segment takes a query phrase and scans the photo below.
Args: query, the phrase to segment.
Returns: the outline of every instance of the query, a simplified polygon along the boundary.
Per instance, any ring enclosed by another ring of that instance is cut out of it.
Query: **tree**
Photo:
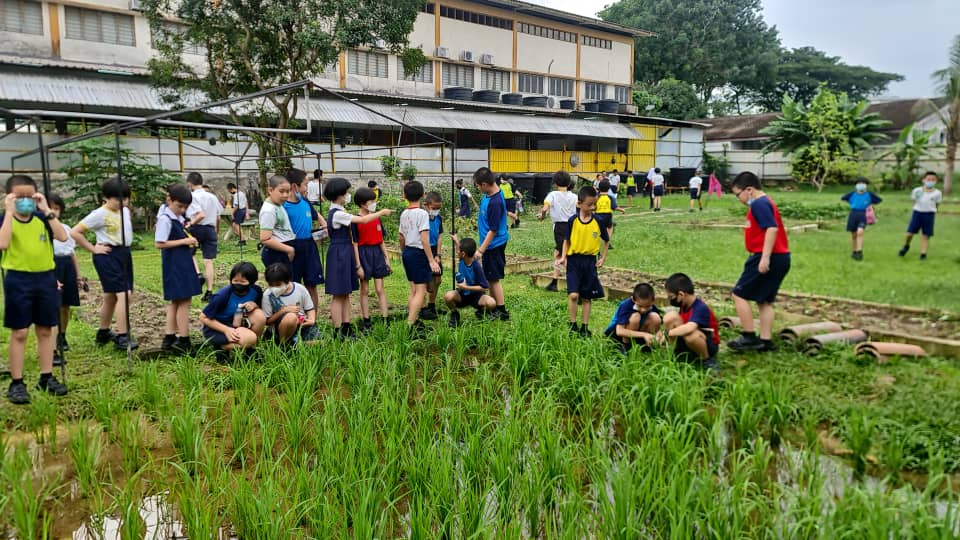
[[[896,162],[888,172],[890,178],[893,182],[893,188],[899,189],[916,184],[919,179],[919,170],[920,160],[929,155],[929,143],[935,129],[920,132],[914,129],[914,124],[910,124],[901,130],[896,141],[888,152],[882,155],[881,158],[890,155],[894,157]]]
[[[934,77],[939,83],[939,91],[949,102],[946,115],[940,115],[946,127],[946,136],[945,169],[943,188],[944,194],[949,194],[952,190],[952,185],[957,149],[960,142],[960,35],[956,35],[949,54],[949,67],[934,72]]]
[[[875,113],[865,113],[868,103],[864,101],[854,102],[844,93],[835,93],[823,84],[808,107],[794,100],[789,96],[783,96],[782,114],[759,132],[772,137],[764,149],[765,153],[779,151],[786,155],[792,155],[791,169],[793,177],[812,183],[819,191],[828,183],[842,181],[860,174],[863,167],[860,159],[862,152],[886,137],[878,131],[890,123]]]
[[[141,6],[154,36],[157,53],[148,64],[154,85],[170,103],[178,103],[182,97],[200,93],[205,100],[221,100],[315,77],[332,68],[342,50],[377,44],[400,56],[409,73],[427,61],[419,48],[409,48],[408,36],[423,4],[423,0],[300,0],[296,2],[269,0],[143,0]],[[253,104],[228,108],[229,115],[236,124],[244,119],[262,127],[295,128],[301,91],[269,96]],[[288,154],[288,134],[267,135],[249,132],[259,150],[261,177],[269,170],[279,170],[289,166],[289,160],[276,159]],[[202,47],[205,52],[202,66],[198,69],[183,58],[184,47],[189,44]],[[172,13],[186,25],[172,25],[165,19]]]
[[[885,91],[891,82],[903,80],[903,76],[898,74],[878,72],[864,66],[853,66],[843,63],[839,57],[829,56],[824,52],[811,47],[803,47],[794,49],[784,49],[780,52],[774,75],[759,87],[742,89],[741,93],[749,101],[767,111],[779,110],[784,95],[788,95],[795,101],[805,104],[810,103],[817,94],[821,85],[826,82],[832,90],[846,93],[851,100],[857,101],[878,95]]]
[[[705,117],[707,113],[707,108],[699,98],[694,87],[688,83],[674,79],[666,79],[654,84],[637,83],[633,92],[633,99],[641,114],[682,120]]]

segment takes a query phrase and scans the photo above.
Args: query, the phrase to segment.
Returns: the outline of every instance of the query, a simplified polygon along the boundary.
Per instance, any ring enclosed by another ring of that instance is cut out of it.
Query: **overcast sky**
[[[947,53],[954,35],[960,34],[960,0],[763,0],[765,21],[778,27],[784,47],[812,46],[840,58],[846,63],[866,66],[879,71],[898,73],[905,76],[904,82],[890,84],[887,97],[928,97],[934,94],[934,84],[929,75],[947,64]],[[594,15],[612,0],[528,0],[534,3],[589,16]],[[669,29],[656,28],[661,32]]]

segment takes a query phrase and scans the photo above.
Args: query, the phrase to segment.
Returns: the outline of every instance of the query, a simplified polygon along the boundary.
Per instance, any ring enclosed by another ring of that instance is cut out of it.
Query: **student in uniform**
[[[690,200],[690,207],[689,212],[694,212],[694,203],[695,201],[699,207],[699,211],[703,210],[702,201],[702,185],[703,181],[701,177],[702,172],[698,169],[694,176],[690,178],[688,183]]]
[[[873,205],[881,203],[883,199],[867,189],[869,181],[863,177],[859,177],[855,185],[855,190],[842,196],[841,200],[848,203],[850,207],[846,230],[851,233],[851,242],[852,258],[859,261],[863,259],[863,245],[865,230],[868,225],[867,212]]]
[[[442,202],[440,194],[434,190],[425,194],[422,205],[428,213],[430,229],[429,234],[430,249],[440,269],[440,273],[435,273],[433,279],[428,285],[428,298],[426,307],[421,310],[420,318],[424,320],[437,320],[436,298],[442,280],[443,270],[443,265],[441,256],[442,246],[440,238],[443,233],[443,218],[441,214]]]
[[[538,215],[538,219],[542,220],[549,213],[553,226],[554,249],[553,256],[554,260],[553,277],[545,290],[557,292],[558,281],[562,267],[559,262],[563,251],[563,244],[569,233],[569,221],[577,212],[578,195],[568,190],[572,182],[568,172],[560,170],[553,174],[553,179],[556,189],[550,192],[545,199],[543,206]]]
[[[594,215],[598,195],[596,190],[589,186],[584,186],[578,193],[578,213],[570,219],[568,236],[564,243],[560,264],[566,264],[567,272],[568,310],[570,321],[570,332],[587,338],[591,334],[588,327],[591,312],[592,300],[604,296],[604,290],[599,280],[597,269],[603,265],[607,252],[608,243],[607,226]],[[577,324],[578,304],[581,308],[581,324]]]
[[[628,200],[628,204],[632,209],[633,205],[633,198],[637,193],[637,181],[634,175],[632,170],[627,170],[625,174],[626,174],[626,178],[625,182],[627,191]]]
[[[715,372],[718,368],[716,357],[719,347],[720,340],[717,320],[713,312],[703,300],[695,294],[693,282],[686,274],[676,273],[666,279],[665,287],[671,306],[679,308],[679,312],[671,312],[664,315],[662,336],[664,340],[675,344],[674,353],[678,360],[689,362],[698,361],[702,367]]]
[[[55,212],[51,211],[44,196],[38,192],[34,179],[24,175],[13,175],[7,180],[0,236],[0,265],[4,272],[4,326],[11,330],[8,352],[8,363],[11,379],[6,396],[12,404],[26,404],[31,401],[23,377],[26,343],[30,326],[34,325],[41,376],[35,389],[58,396],[67,394],[67,387],[53,376],[54,331],[59,319],[59,301],[54,256],[53,240],[66,241],[67,235]]]
[[[239,190],[236,184],[230,183],[227,186],[228,191],[231,195],[231,208],[233,209],[232,220],[232,230],[237,236],[239,245],[244,246],[246,242],[243,237],[242,225],[249,217],[248,201],[244,192]]]
[[[257,284],[258,273],[255,266],[248,262],[239,262],[230,271],[230,284],[216,292],[201,313],[199,319],[203,326],[202,334],[206,341],[217,350],[217,358],[222,364],[227,361],[231,350],[254,349],[266,326],[266,317],[260,307],[263,297],[263,290]]]
[[[115,178],[105,182],[100,189],[105,203],[89,214],[71,229],[71,236],[79,246],[93,254],[93,263],[99,277],[104,295],[99,316],[99,327],[95,340],[98,345],[104,345],[112,341],[117,350],[137,349],[138,345],[129,334],[126,317],[126,296],[132,295],[134,279],[132,258],[130,251],[134,236],[131,216],[128,206],[130,191],[129,184],[119,179]],[[95,244],[90,243],[84,235],[91,230],[97,239]],[[118,333],[110,331],[111,321],[116,316]]]
[[[361,332],[369,332],[374,328],[370,315],[368,295],[370,280],[373,280],[378,299],[381,316],[385,322],[388,316],[388,304],[386,292],[384,286],[384,279],[392,273],[384,240],[384,227],[381,219],[378,218],[370,222],[353,224],[353,237],[363,275],[360,281],[360,305],[363,322],[361,328]],[[377,212],[377,203],[375,193],[368,188],[359,188],[355,194],[354,201],[359,208],[359,216],[363,217]]]
[[[501,174],[499,186],[504,198],[507,215],[513,222],[510,228],[519,228],[519,216],[517,212],[517,202],[516,195],[514,191],[514,184],[512,178]]]
[[[291,280],[291,274],[288,266],[281,263],[273,263],[263,273],[269,289],[263,296],[261,307],[266,318],[266,323],[271,330],[272,336],[279,343],[286,344],[315,341],[320,336],[316,324],[316,316],[317,310],[304,286]]]
[[[925,260],[930,239],[933,235],[935,219],[938,208],[943,199],[942,192],[936,188],[938,177],[937,173],[928,170],[923,177],[923,185],[914,189],[911,193],[911,198],[914,203],[910,221],[908,225],[903,246],[897,254],[901,257],[905,256],[909,249],[911,241],[914,235],[921,232],[920,260]]]
[[[624,214],[627,212],[622,208],[618,207],[616,199],[610,192],[611,187],[608,180],[602,180],[599,185],[599,192],[596,203],[596,209],[594,213],[599,220],[604,223],[607,230],[608,241],[612,236],[614,225],[613,216],[613,212],[618,211]],[[609,250],[613,247],[608,245]]]
[[[434,273],[440,272],[439,262],[434,259],[432,251],[429,246],[429,214],[420,205],[420,201],[424,194],[424,186],[418,181],[412,180],[403,185],[403,195],[409,206],[401,213],[399,224],[399,242],[402,252],[402,261],[409,286],[407,324],[418,333],[423,332],[424,326],[420,318],[420,313],[425,303],[428,284],[432,281]],[[493,181],[491,173],[490,181]]]
[[[661,199],[664,194],[664,186],[665,180],[661,172],[660,168],[655,168],[654,173],[650,178],[652,188],[653,206],[653,210],[658,213],[661,209]]]
[[[636,344],[641,346],[641,350],[650,350],[654,343],[662,322],[662,314],[655,304],[655,292],[653,286],[648,283],[639,283],[634,287],[631,297],[625,299],[619,303],[612,318],[604,333],[616,343],[621,352],[626,353]]]
[[[381,195],[381,190],[378,186],[378,183],[374,180],[369,180],[367,186],[367,188],[375,195],[374,202],[378,202]]]
[[[192,191],[193,200],[186,214],[189,221],[188,231],[199,243],[203,261],[206,290],[202,299],[206,303],[213,294],[214,264],[218,250],[218,231],[220,216],[223,209],[217,197],[205,189],[202,176],[196,172],[191,172],[187,177],[187,183]]]
[[[299,169],[294,168],[287,171],[285,175],[291,187],[289,195],[283,205],[290,221],[290,225],[295,237],[292,243],[295,250],[295,256],[291,263],[292,281],[303,284],[306,288],[315,306],[319,306],[318,286],[324,282],[324,273],[317,244],[313,237],[314,224],[318,224],[320,229],[327,228],[327,221],[319,216],[314,206],[305,198],[306,190],[306,173]]]
[[[444,296],[444,300],[450,311],[448,326],[453,327],[459,326],[461,317],[459,312],[459,308],[472,307],[476,309],[478,318],[482,318],[484,312],[491,310],[495,307],[495,300],[485,292],[490,286],[486,280],[481,267],[475,256],[477,247],[475,239],[465,237],[461,242],[455,233],[452,237],[458,253],[458,268],[455,279],[456,283],[456,289],[447,292]]]
[[[477,251],[486,277],[490,285],[490,292],[497,303],[490,316],[500,320],[509,320],[509,314],[505,307],[505,298],[501,281],[505,274],[506,257],[505,250],[509,237],[507,209],[503,193],[489,168],[481,167],[473,175],[474,183],[483,195],[478,212],[478,238],[481,243]]]
[[[320,180],[323,174],[320,169],[315,170],[311,179],[306,184],[306,191],[305,195],[308,203],[316,208],[319,208],[321,204],[321,182]]]
[[[455,184],[458,192],[459,202],[457,210],[457,215],[460,217],[470,217],[472,213],[473,200],[470,191],[465,187],[462,179],[458,179]]]
[[[185,186],[176,184],[168,187],[166,202],[160,209],[155,231],[155,244],[161,255],[162,284],[164,300],[169,302],[166,308],[165,330],[160,349],[186,353],[192,350],[189,334],[190,312],[191,298],[202,293],[199,279],[190,279],[197,274],[193,253],[198,244],[198,240],[190,235],[185,229],[183,216],[192,202],[191,191]]]
[[[70,227],[62,222],[60,224],[67,234],[67,239],[62,242],[55,239],[53,244],[56,276],[60,287],[60,322],[57,335],[56,347],[58,351],[70,351],[66,335],[72,307],[80,307],[80,301],[79,290],[85,283],[75,251],[76,243],[70,236]],[[62,197],[55,193],[51,193],[47,203],[50,209],[59,219],[66,207]],[[60,366],[64,359],[57,354],[54,358],[54,366]]]
[[[267,181],[267,198],[263,203],[259,213],[260,241],[262,246],[261,259],[265,268],[275,263],[281,263],[290,266],[296,254],[293,243],[296,237],[292,230],[289,217],[283,205],[289,197],[291,188],[289,181],[284,176],[274,175]]]

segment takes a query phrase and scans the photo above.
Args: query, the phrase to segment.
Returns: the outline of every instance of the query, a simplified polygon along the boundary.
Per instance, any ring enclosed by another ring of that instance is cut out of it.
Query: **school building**
[[[417,167],[420,175],[468,174],[481,165],[506,173],[547,173],[562,169],[588,177],[600,171],[690,168],[700,165],[705,124],[643,117],[631,102],[634,40],[657,38],[649,32],[515,0],[436,0],[425,2],[410,36],[410,44],[421,48],[430,61],[416,73],[405,73],[398,58],[377,45],[344,51],[314,82],[339,91],[361,105],[456,142],[456,155],[441,147],[393,147],[428,142],[394,122],[348,102],[316,93],[299,116],[313,120],[313,132],[300,138],[312,152],[339,152],[319,159],[305,158],[297,165],[350,176],[378,176],[382,155],[395,155]],[[142,116],[170,109],[150,87],[146,66],[154,51],[150,29],[137,0],[61,1],[0,0],[0,106],[18,112],[0,122],[0,136],[18,127],[31,112],[44,111],[44,140],[52,140],[128,117]],[[152,131],[127,132],[124,143],[171,171],[254,172],[257,164],[251,159],[237,162],[241,156],[257,156],[243,135],[224,130],[169,126]],[[0,173],[11,171],[10,156],[36,147],[36,133],[30,127],[0,140]],[[184,50],[187,61],[201,65],[205,51],[197,45]],[[39,168],[38,157],[17,161],[20,171]],[[53,154],[51,167],[60,166],[68,156]]]

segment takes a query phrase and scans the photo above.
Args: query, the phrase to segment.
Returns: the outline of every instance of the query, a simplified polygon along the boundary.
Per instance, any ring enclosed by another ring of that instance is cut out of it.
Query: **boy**
[[[733,297],[737,313],[743,324],[742,336],[728,343],[729,348],[739,352],[750,351],[774,351],[775,347],[772,341],[772,330],[775,317],[774,303],[780,286],[790,269],[791,260],[787,237],[779,212],[775,204],[762,190],[759,178],[753,172],[741,172],[734,181],[731,191],[738,200],[749,208],[747,215],[748,226],[744,231],[745,246],[750,255],[744,265],[743,272],[733,290]],[[759,340],[755,332],[751,301],[756,302],[758,306],[760,325]]]
[[[470,217],[471,215],[473,202],[471,193],[464,185],[462,179],[458,179],[455,184],[458,192],[459,200],[459,205],[457,209],[457,215],[460,217]]]
[[[64,358],[58,353],[71,350],[66,338],[67,329],[70,318],[71,307],[80,307],[79,289],[85,286],[85,281],[80,270],[79,263],[75,253],[76,243],[70,236],[70,227],[61,221],[62,227],[67,235],[67,239],[62,242],[55,239],[53,244],[56,276],[60,286],[60,321],[56,341],[56,353],[54,357],[54,367],[62,364]],[[51,193],[47,204],[51,211],[57,215],[58,219],[65,209],[65,204],[62,198],[57,193]]]
[[[506,202],[491,170],[486,167],[480,167],[473,175],[474,183],[483,195],[478,212],[478,236],[481,242],[476,254],[480,257],[484,273],[490,285],[490,292],[496,303],[494,310],[490,313],[491,317],[501,320],[509,320],[509,314],[505,307],[504,293],[501,282],[504,276],[505,264],[505,250],[509,237],[507,222]]]
[[[500,188],[503,194],[507,215],[513,222],[510,228],[519,228],[519,216],[517,210],[517,200],[514,191],[514,185],[512,177],[500,175]]]
[[[187,177],[187,183],[192,191],[193,201],[187,211],[187,215],[190,234],[199,242],[204,268],[204,274],[206,285],[206,289],[202,298],[202,302],[208,302],[213,293],[214,265],[218,249],[218,229],[220,214],[223,209],[215,195],[204,190],[203,177],[198,172],[190,172]]]
[[[381,190],[378,186],[378,183],[374,180],[369,180],[367,186],[375,195],[374,202],[379,202],[379,198],[381,195]]]
[[[434,274],[440,272],[439,264],[434,258],[430,245],[430,232],[429,213],[420,207],[420,201],[424,194],[424,186],[418,181],[413,180],[406,183],[403,187],[404,198],[409,205],[401,214],[399,224],[399,242],[402,252],[402,260],[406,276],[410,285],[407,320],[409,326],[419,333],[423,331],[423,324],[418,317],[426,299],[427,286],[433,279]]]
[[[679,308],[679,312],[669,312],[664,317],[664,338],[675,344],[674,353],[678,360],[690,362],[692,356],[699,361],[703,368],[713,371],[718,370],[716,356],[720,343],[718,322],[715,315],[706,303],[694,293],[693,281],[685,274],[675,273],[666,280],[665,286],[671,306]]]
[[[8,354],[9,371],[12,379],[7,392],[7,399],[14,404],[28,404],[30,399],[23,377],[25,350],[29,327],[34,325],[40,368],[40,378],[36,388],[57,396],[65,395],[68,389],[53,376],[54,330],[59,321],[59,300],[54,258],[53,240],[67,241],[67,234],[56,213],[51,211],[44,196],[38,192],[34,179],[24,175],[13,175],[7,180],[0,236],[0,265],[4,272],[4,326],[11,330]]]
[[[627,170],[625,174],[626,174],[626,179],[625,181],[628,199],[628,204],[632,209],[633,205],[633,198],[637,192],[637,182],[632,170]]]
[[[238,243],[241,247],[247,243],[243,238],[242,224],[249,218],[248,204],[246,194],[237,188],[236,184],[228,183],[227,188],[229,193],[231,194],[230,205],[233,210],[231,228],[238,238]]]
[[[615,342],[623,353],[628,352],[634,344],[640,345],[642,350],[650,350],[662,323],[661,313],[655,304],[655,293],[653,287],[648,283],[639,283],[634,287],[631,297],[621,301],[604,333]]]
[[[855,184],[855,191],[846,194],[840,198],[851,206],[847,222],[847,231],[851,233],[851,242],[852,258],[859,261],[864,258],[862,253],[865,229],[867,225],[867,209],[873,205],[882,202],[882,198],[871,192],[867,191],[868,179],[859,176]]]
[[[460,317],[459,308],[472,307],[476,309],[478,318],[482,317],[482,313],[493,309],[495,305],[494,299],[486,293],[489,286],[482,269],[475,256],[477,247],[476,241],[470,238],[459,240],[456,235],[451,235],[458,253],[459,261],[456,276],[456,290],[448,291],[444,296],[444,300],[450,311],[448,323],[450,327],[457,327],[460,323]]]
[[[613,198],[617,198],[619,187],[619,183],[621,182],[621,178],[619,173],[617,169],[613,169],[612,173],[608,175],[607,179],[609,183],[610,189],[610,193]]]
[[[578,192],[579,212],[569,220],[569,232],[564,242],[560,264],[567,264],[568,309],[570,324],[570,331],[584,337],[590,337],[590,332],[588,328],[592,299],[603,297],[605,293],[597,275],[597,269],[603,265],[608,249],[607,226],[594,215],[597,199],[597,192],[591,186],[585,186]],[[577,316],[578,304],[582,304],[581,324],[577,325]]]
[[[306,179],[306,172],[293,167],[284,174],[291,186],[287,200],[282,204],[287,214],[295,238],[292,243],[296,254],[290,265],[293,282],[302,283],[306,288],[315,307],[319,305],[319,298],[317,286],[324,283],[324,273],[319,251],[313,236],[314,224],[318,223],[320,228],[327,228],[326,220],[319,216],[315,208],[305,197],[307,192]]]
[[[562,267],[559,262],[563,251],[563,244],[569,233],[569,221],[576,214],[578,196],[568,190],[572,180],[566,171],[561,170],[554,173],[553,180],[557,189],[549,193],[545,199],[544,204],[538,215],[538,219],[542,220],[549,211],[553,225],[554,247],[554,266],[552,279],[546,290],[556,292],[560,271]]]
[[[436,301],[437,294],[442,278],[443,267],[442,262],[440,237],[443,233],[443,219],[441,215],[442,201],[440,194],[434,190],[427,193],[423,200],[423,206],[429,216],[429,245],[434,258],[437,262],[440,272],[434,274],[432,279],[428,286],[428,301],[426,307],[421,310],[420,318],[424,320],[437,320]]]
[[[618,207],[615,197],[609,192],[612,188],[608,180],[602,180],[599,184],[599,194],[597,199],[595,215],[606,227],[608,239],[612,237],[613,227],[614,227],[613,218],[613,211],[618,211],[624,214],[627,212],[622,208]],[[608,250],[613,248],[608,246]]]
[[[321,182],[320,180],[323,174],[320,169],[315,170],[311,179],[306,184],[306,198],[309,204],[315,207],[319,207],[321,203]]]
[[[702,172],[698,169],[693,177],[692,176],[688,183],[690,200],[690,207],[689,212],[694,212],[694,201],[698,204],[700,212],[703,210],[701,199],[701,188],[703,181],[701,177]]]
[[[99,277],[104,295],[99,315],[99,327],[95,339],[97,345],[104,345],[112,341],[116,350],[136,349],[138,345],[129,335],[128,321],[125,315],[127,301],[133,290],[133,265],[130,250],[134,235],[130,211],[128,207],[130,189],[127,183],[116,177],[105,182],[100,189],[105,203],[92,212],[71,229],[71,236],[80,247],[92,253],[93,263]],[[84,235],[89,231],[95,232],[96,244],[90,243]],[[116,315],[118,333],[110,331],[111,320]]]
[[[661,199],[664,193],[664,181],[665,181],[660,168],[655,168],[654,173],[649,179],[652,187],[653,207],[654,212],[659,212],[661,209]]]
[[[291,270],[283,263],[273,263],[264,271],[264,277],[269,287],[262,300],[262,307],[268,327],[272,329],[275,339],[281,343],[295,343],[299,340],[306,341],[315,341],[319,334],[316,324],[316,309],[308,292],[303,285],[291,281]]]
[[[905,244],[899,251],[899,256],[904,257],[909,249],[912,238],[917,232],[922,232],[920,260],[926,260],[929,240],[934,235],[934,223],[938,206],[942,201],[942,194],[936,187],[938,176],[934,171],[927,171],[923,178],[923,186],[915,188],[911,194],[911,198],[914,202],[913,210],[905,238]]]

